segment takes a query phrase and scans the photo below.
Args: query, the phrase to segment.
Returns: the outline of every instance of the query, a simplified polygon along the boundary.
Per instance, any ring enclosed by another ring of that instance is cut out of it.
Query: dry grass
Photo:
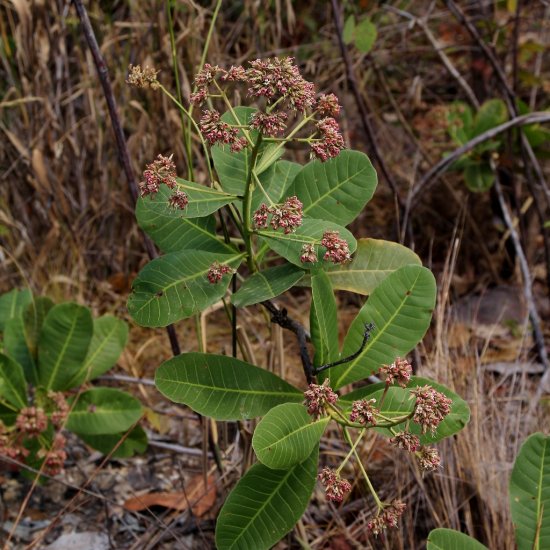
[[[91,305],[98,312],[109,310],[127,318],[125,302],[131,280],[146,259],[124,176],[118,161],[104,98],[73,9],[65,1],[0,0],[0,173],[0,260],[0,292],[23,284],[57,299],[70,299]],[[496,284],[518,282],[517,275],[502,275],[511,266],[498,227],[492,220],[490,195],[470,197],[457,175],[446,175],[427,197],[411,219],[416,250],[439,277],[440,299],[432,332],[421,354],[420,372],[452,387],[470,403],[473,418],[464,432],[441,445],[445,467],[439,474],[422,478],[411,462],[397,462],[378,438],[363,449],[386,499],[398,494],[410,503],[400,533],[375,546],[400,549],[419,548],[432,527],[445,525],[476,536],[491,548],[513,548],[513,534],[507,502],[507,482],[515,454],[525,436],[548,423],[547,411],[528,418],[525,411],[536,380],[521,373],[501,377],[482,368],[503,338],[471,330],[456,343],[450,305],[462,296]],[[350,4],[359,13],[367,11],[376,19],[380,36],[371,56],[354,53],[354,64],[376,128],[378,144],[404,197],[411,186],[451,145],[445,131],[444,114],[449,102],[463,96],[422,29],[388,7],[404,3],[387,2],[383,8],[366,1]],[[161,69],[160,79],[168,89],[175,90],[169,34],[163,2],[134,0],[127,2],[91,2],[89,10],[110,74],[136,174],[158,153],[173,153],[181,173],[186,164],[179,113],[160,93],[134,91],[124,85],[128,63],[148,65]],[[259,56],[294,54],[320,90],[336,92],[343,100],[345,137],[355,149],[367,148],[335,41],[330,3],[226,1],[212,39],[208,60],[226,67]],[[319,494],[294,533],[311,548],[364,548],[372,544],[364,537],[370,506],[359,492],[337,513]],[[208,2],[177,2],[174,21],[178,68],[184,97],[188,97],[191,78],[199,62],[212,11]],[[293,338],[276,328],[270,333],[254,311],[242,315],[246,352],[270,368],[295,378],[300,375]],[[438,4],[426,22],[462,75],[482,94],[490,92],[491,76],[475,57],[467,35]],[[122,365],[133,376],[149,376],[168,350],[164,333],[135,328]],[[355,224],[355,234],[398,240],[394,199],[383,180],[374,200]],[[520,93],[540,107],[547,103],[548,86],[544,69],[545,55],[535,49],[523,51],[522,68],[536,74],[532,84],[520,81]],[[502,9],[490,14],[492,3],[463,2],[462,6],[478,19],[488,18],[488,35],[496,42],[510,39],[512,21]],[[548,31],[543,4],[531,3],[523,14],[519,40],[545,43]],[[543,280],[542,247],[533,213],[528,209],[522,221],[530,261],[539,283]],[[231,347],[222,311],[214,311],[204,318],[210,351],[219,352]],[[307,297],[298,293],[287,304],[294,316],[307,323]],[[506,338],[515,340],[513,363],[529,359],[529,342],[511,333]],[[186,350],[197,348],[192,323],[183,323],[177,328]],[[231,478],[250,455],[233,450],[228,468]],[[348,324],[357,304],[350,297],[342,298],[343,323]],[[429,1],[407,2],[409,11],[419,17],[428,13]],[[194,143],[197,179],[206,174],[198,143]],[[141,387],[142,398],[153,407],[159,406],[158,395]],[[339,454],[336,437],[325,440],[324,451]],[[460,220],[460,248],[454,247],[456,219]],[[520,179],[516,185],[518,205],[523,201]],[[234,439],[220,427],[221,443]],[[193,440],[193,434],[187,434],[183,444]]]

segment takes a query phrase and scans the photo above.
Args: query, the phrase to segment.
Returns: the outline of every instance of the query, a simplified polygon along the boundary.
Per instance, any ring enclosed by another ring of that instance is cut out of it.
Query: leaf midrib
[[[390,326],[395,318],[400,312],[408,300],[412,295],[413,290],[422,272],[423,271],[419,270],[413,282],[408,290],[410,290],[410,294],[403,300],[399,306],[390,317],[381,330],[376,331],[375,334],[364,349],[357,358],[350,362],[348,368],[344,370],[335,383],[336,388],[340,387],[340,383],[364,356],[384,334],[388,326]]]
[[[212,386],[190,382],[159,377],[157,381],[161,382],[174,383],[174,384],[190,386],[196,388],[206,389],[216,391],[232,393],[262,395],[287,396],[295,396],[302,394],[297,390],[293,392],[287,391],[281,391],[277,392],[273,391],[257,390],[247,390],[235,388],[223,388],[219,386]]]
[[[49,378],[45,389],[51,389],[51,385],[52,381],[55,377],[62,361],[67,351],[69,342],[75,330],[77,322],[78,312],[73,317],[70,330],[64,343],[61,351],[58,355],[56,363],[52,372]]]

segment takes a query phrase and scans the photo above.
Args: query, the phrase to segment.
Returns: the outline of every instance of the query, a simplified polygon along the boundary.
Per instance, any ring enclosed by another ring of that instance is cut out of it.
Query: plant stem
[[[336,471],[336,474],[339,474],[350,458],[354,453],[355,451],[357,446],[366,432],[366,429],[363,429],[357,438],[355,442],[346,456]]]
[[[353,448],[353,453],[357,461],[359,467],[365,480],[367,486],[370,492],[374,499],[379,510],[383,509],[384,507],[383,503],[379,498],[371,482],[367,473],[355,448]],[[350,436],[347,429],[344,429],[344,435],[348,443],[348,444],[352,445]]]
[[[251,212],[252,194],[254,187],[254,181],[253,174],[258,156],[262,140],[261,134],[259,134],[256,142],[252,150],[249,171],[247,175],[247,180],[245,193],[243,201],[243,237],[245,241],[245,246],[247,254],[247,261],[249,268],[252,272],[256,271],[256,267],[254,261],[254,253],[252,247],[252,241]]]

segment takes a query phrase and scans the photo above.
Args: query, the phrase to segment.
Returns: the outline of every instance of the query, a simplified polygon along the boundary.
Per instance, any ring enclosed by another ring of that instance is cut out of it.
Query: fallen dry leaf
[[[203,479],[203,475],[199,474],[191,479],[187,485],[185,492],[153,492],[131,498],[124,503],[124,509],[131,511],[140,511],[155,506],[161,506],[180,511],[187,510],[190,504],[193,515],[198,517],[202,516],[211,509],[216,500],[216,493],[215,480],[213,475],[207,476],[207,486],[205,490]]]

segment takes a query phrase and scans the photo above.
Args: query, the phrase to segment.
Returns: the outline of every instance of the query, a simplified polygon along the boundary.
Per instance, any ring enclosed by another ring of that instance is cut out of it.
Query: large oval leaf
[[[9,409],[10,405],[19,410],[27,405],[27,384],[25,380],[22,367],[15,361],[4,354],[0,353],[0,402],[4,402],[4,407]]]
[[[225,356],[193,352],[180,355],[165,362],[156,370],[155,383],[160,392],[173,401],[184,404],[201,414],[220,420],[238,420],[262,416],[275,406],[287,402],[300,402],[304,399],[302,392],[272,373],[234,358]]]
[[[4,350],[7,355],[15,360],[23,369],[24,375],[26,380],[33,385],[37,385],[37,372],[35,359],[32,355],[27,343],[25,336],[25,324],[22,314],[9,320],[5,323],[4,338]]]
[[[93,334],[91,344],[84,362],[78,372],[69,383],[71,387],[75,387],[86,381],[92,380],[104,373],[114,366],[125,346],[128,336],[128,325],[123,321],[109,315],[106,315],[93,320]]]
[[[87,354],[93,331],[93,322],[89,309],[74,303],[67,302],[53,307],[46,316],[39,336],[38,355],[38,371],[39,383],[48,390],[52,389],[57,391],[68,389],[70,380],[80,368]]]
[[[179,217],[175,217],[164,211],[158,211],[152,201],[139,199],[136,206],[136,215],[139,226],[146,232],[162,251],[166,253],[189,249],[194,249],[222,253],[234,253],[235,249],[217,236],[215,232],[216,224],[213,216],[189,219]]]
[[[349,246],[350,252],[353,253],[357,246],[357,242],[351,233],[343,227],[337,224],[328,222],[323,220],[304,218],[301,226],[293,233],[286,234],[282,231],[277,231],[270,228],[256,231],[261,239],[266,242],[271,249],[292,263],[301,267],[312,267],[301,262],[302,248],[304,244],[313,244],[319,261],[314,265],[317,267],[330,265],[330,262],[322,260],[326,249],[319,244],[324,232],[328,230],[339,232],[339,236],[347,241]]]
[[[296,175],[302,168],[300,164],[284,160],[280,160],[274,164],[272,169],[265,172],[260,178],[263,189],[270,199],[268,199],[258,185],[255,189],[252,196],[252,204],[251,208],[252,212],[258,209],[261,203],[265,203],[269,205],[269,201],[276,204],[282,202],[283,198],[289,196],[286,191],[294,179]]]
[[[384,416],[392,419],[404,415],[413,411],[415,401],[411,398],[410,389],[420,386],[429,385],[451,399],[452,403],[450,412],[440,424],[432,437],[431,432],[421,435],[421,428],[417,423],[409,422],[408,431],[419,436],[421,443],[428,445],[455,434],[462,430],[470,420],[470,410],[468,404],[457,394],[448,388],[429,379],[413,376],[406,389],[396,386],[389,387],[381,411]],[[341,406],[351,412],[352,401],[375,398],[379,403],[384,391],[385,383],[379,383],[360,388],[342,396],[339,401]],[[375,428],[378,432],[388,437],[394,436],[390,430],[383,428]],[[406,423],[396,425],[393,429],[399,432],[405,429]]]
[[[255,429],[252,441],[253,448],[259,460],[269,468],[278,469],[285,469],[302,462],[311,454],[313,448],[317,445],[331,417],[323,417],[314,422],[303,404],[291,403],[284,403],[273,408],[266,414]]]
[[[289,532],[305,511],[316,481],[318,458],[318,448],[315,448],[305,461],[285,470],[271,469],[262,464],[254,464],[239,482],[228,497],[219,514],[216,529],[216,543],[218,550],[267,550]]]
[[[174,322],[191,316],[219,300],[225,293],[232,276],[226,273],[218,284],[211,284],[206,276],[211,265],[216,261],[237,269],[244,255],[224,255],[196,250],[184,250],[179,252],[174,252],[153,260],[142,269],[133,283],[133,291],[128,300],[128,309],[133,318],[142,326],[155,327],[166,326]]]
[[[287,290],[292,287],[304,277],[305,271],[291,264],[285,263],[285,264],[271,268],[264,271],[255,273],[243,283],[239,290],[231,297],[232,303],[237,307],[243,307],[261,302],[278,296]]]
[[[370,161],[366,155],[358,151],[344,150],[336,157],[324,162],[314,160],[305,165],[295,178],[288,190],[288,196],[296,195],[302,202],[304,206],[304,213],[310,217],[329,221],[343,225],[347,225],[353,221],[372,197],[377,184],[377,175]]]
[[[187,218],[198,218],[207,216],[216,211],[223,206],[235,200],[236,196],[227,194],[212,188],[192,182],[177,178],[177,184],[174,191],[165,185],[161,185],[159,191],[154,195],[138,199],[141,201],[147,203],[147,209],[154,212],[163,217],[176,219]],[[169,199],[175,190],[184,191],[187,195],[189,201],[185,209],[173,208],[169,203]]]
[[[524,442],[516,459],[510,480],[509,488],[512,517],[516,530],[516,540],[519,550],[541,550],[550,548],[550,437],[540,433],[534,433]]]
[[[20,315],[25,308],[32,300],[32,294],[29,289],[19,290],[15,289],[0,296],[0,332],[4,332],[5,323],[9,320]]]
[[[439,528],[431,531],[428,537],[427,544],[427,550],[488,550],[487,547],[467,535],[455,530],[443,528]]]
[[[351,262],[328,269],[327,274],[334,289],[355,292],[359,294],[368,295],[391,273],[404,266],[412,264],[421,265],[421,260],[412,250],[397,243],[377,239],[365,238],[357,240],[357,249]]]
[[[88,435],[115,434],[128,430],[132,425],[138,421],[142,413],[141,404],[137,399],[127,393],[111,388],[94,388],[80,394],[72,407],[74,400],[70,400],[72,408],[67,420],[66,428],[74,433]]]
[[[322,270],[317,270],[311,275],[312,298],[310,312],[310,320],[311,340],[315,348],[314,363],[315,367],[334,361],[338,358],[339,350],[339,344],[338,339],[339,335],[337,317],[337,307],[331,283],[326,273]]]
[[[422,339],[429,326],[436,298],[436,284],[432,272],[421,266],[410,265],[403,267],[387,276],[373,292],[353,322],[345,339],[342,353],[343,357],[350,356],[360,348],[362,342],[366,323],[375,323],[375,328],[367,344],[363,350],[356,358],[349,362],[331,369],[330,378],[334,388],[368,377],[382,365],[392,363],[397,356],[404,357]]]

